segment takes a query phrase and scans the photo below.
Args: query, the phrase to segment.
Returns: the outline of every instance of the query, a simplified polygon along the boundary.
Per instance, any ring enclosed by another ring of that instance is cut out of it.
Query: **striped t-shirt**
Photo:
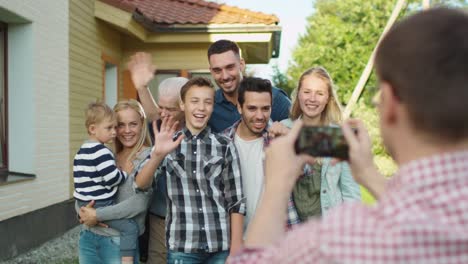
[[[86,141],[75,156],[73,169],[74,179],[74,188],[75,186],[74,196],[77,200],[84,201],[89,201],[93,200],[98,201],[110,200],[114,198],[119,184],[125,181],[127,174],[116,166],[115,158],[111,150],[101,143],[93,141]]]

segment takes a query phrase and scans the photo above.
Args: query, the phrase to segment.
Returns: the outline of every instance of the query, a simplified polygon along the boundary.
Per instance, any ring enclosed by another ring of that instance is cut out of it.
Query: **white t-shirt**
[[[244,219],[244,234],[256,210],[258,202],[263,191],[264,180],[263,159],[264,155],[263,150],[264,143],[262,137],[252,140],[245,141],[236,134],[235,136],[234,142],[239,154],[243,189],[246,200],[246,215]]]

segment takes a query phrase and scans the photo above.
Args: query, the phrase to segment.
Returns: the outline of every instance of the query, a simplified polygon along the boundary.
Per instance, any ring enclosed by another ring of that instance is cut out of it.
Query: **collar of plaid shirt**
[[[223,131],[222,134],[233,140],[238,127],[240,124],[242,120],[242,119],[239,120],[234,123],[234,124]],[[268,146],[270,142],[270,139],[268,135],[268,129],[271,125],[272,124],[272,120],[270,119],[267,125],[263,131],[262,134],[262,136],[264,140],[264,148]]]
[[[400,171],[389,181],[385,195],[374,208],[357,203],[346,204],[336,208],[321,221],[310,221],[294,229],[286,235],[285,239],[271,247],[263,249],[246,249],[234,258],[231,263],[394,263],[468,263],[468,150],[442,154],[413,161],[401,167]]]
[[[173,137],[176,138],[177,138],[180,133],[184,134],[185,138],[188,140],[193,138],[194,139],[198,138],[206,142],[209,138],[211,132],[211,128],[208,126],[207,126],[196,135],[193,135],[189,129],[185,126],[183,129],[178,132],[175,133],[177,134]]]

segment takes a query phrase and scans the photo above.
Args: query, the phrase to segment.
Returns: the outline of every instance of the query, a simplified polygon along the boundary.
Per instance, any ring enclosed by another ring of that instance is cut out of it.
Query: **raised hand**
[[[297,120],[287,135],[278,138],[272,142],[265,152],[265,184],[275,186],[275,188],[280,188],[286,193],[290,192],[295,184],[298,177],[303,173],[304,164],[311,164],[315,162],[314,158],[304,154],[297,155],[294,150],[294,143],[298,136],[302,125],[302,120]]]
[[[138,52],[130,57],[130,61],[128,62],[127,67],[130,72],[133,83],[136,89],[142,89],[146,87],[150,81],[154,78],[154,74],[156,70],[156,66],[152,62],[152,56],[148,53],[142,52]]]
[[[290,129],[281,123],[276,121],[268,128],[268,135],[270,138],[274,138],[285,135],[289,132]]]
[[[172,117],[164,117],[162,121],[160,129],[158,129],[155,122],[153,122],[153,128],[155,137],[154,138],[155,146],[153,150],[153,153],[160,156],[165,156],[174,150],[180,143],[183,140],[184,136],[183,134],[179,135],[177,139],[173,140],[174,135],[177,130],[178,124],[180,122],[174,120]]]

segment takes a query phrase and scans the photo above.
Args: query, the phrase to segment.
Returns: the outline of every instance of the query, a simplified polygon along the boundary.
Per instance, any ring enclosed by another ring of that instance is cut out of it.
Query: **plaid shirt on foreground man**
[[[288,227],[292,227],[292,226],[300,223],[300,220],[296,209],[293,200],[291,196],[288,203],[287,218],[287,225]],[[234,124],[223,131],[222,134],[233,140],[234,140],[235,134],[239,125],[241,122],[241,120],[237,120]],[[268,135],[268,131],[267,130],[270,124],[268,124],[268,125],[265,129],[262,135],[263,139],[264,146],[262,147],[267,148],[270,143],[270,139]],[[271,124],[271,119],[270,122]],[[263,157],[262,160],[263,162]]]
[[[188,129],[184,128],[182,132],[185,136],[179,147],[164,159],[157,176],[167,177],[168,209],[166,221],[166,229],[168,249],[179,252],[194,253],[215,252],[229,249],[230,237],[230,213],[245,214],[245,203],[243,198],[238,157],[233,144],[229,139],[223,136],[211,133],[211,129],[207,127],[197,135],[192,135]]]
[[[266,250],[258,249],[247,249],[242,256],[238,256],[231,263],[386,263],[468,263],[468,151],[435,156],[414,161],[402,166],[400,170],[387,185],[386,195],[380,200],[378,208],[369,208],[356,204],[348,204],[331,211],[329,215],[321,222],[311,221],[291,231],[282,242]]]

